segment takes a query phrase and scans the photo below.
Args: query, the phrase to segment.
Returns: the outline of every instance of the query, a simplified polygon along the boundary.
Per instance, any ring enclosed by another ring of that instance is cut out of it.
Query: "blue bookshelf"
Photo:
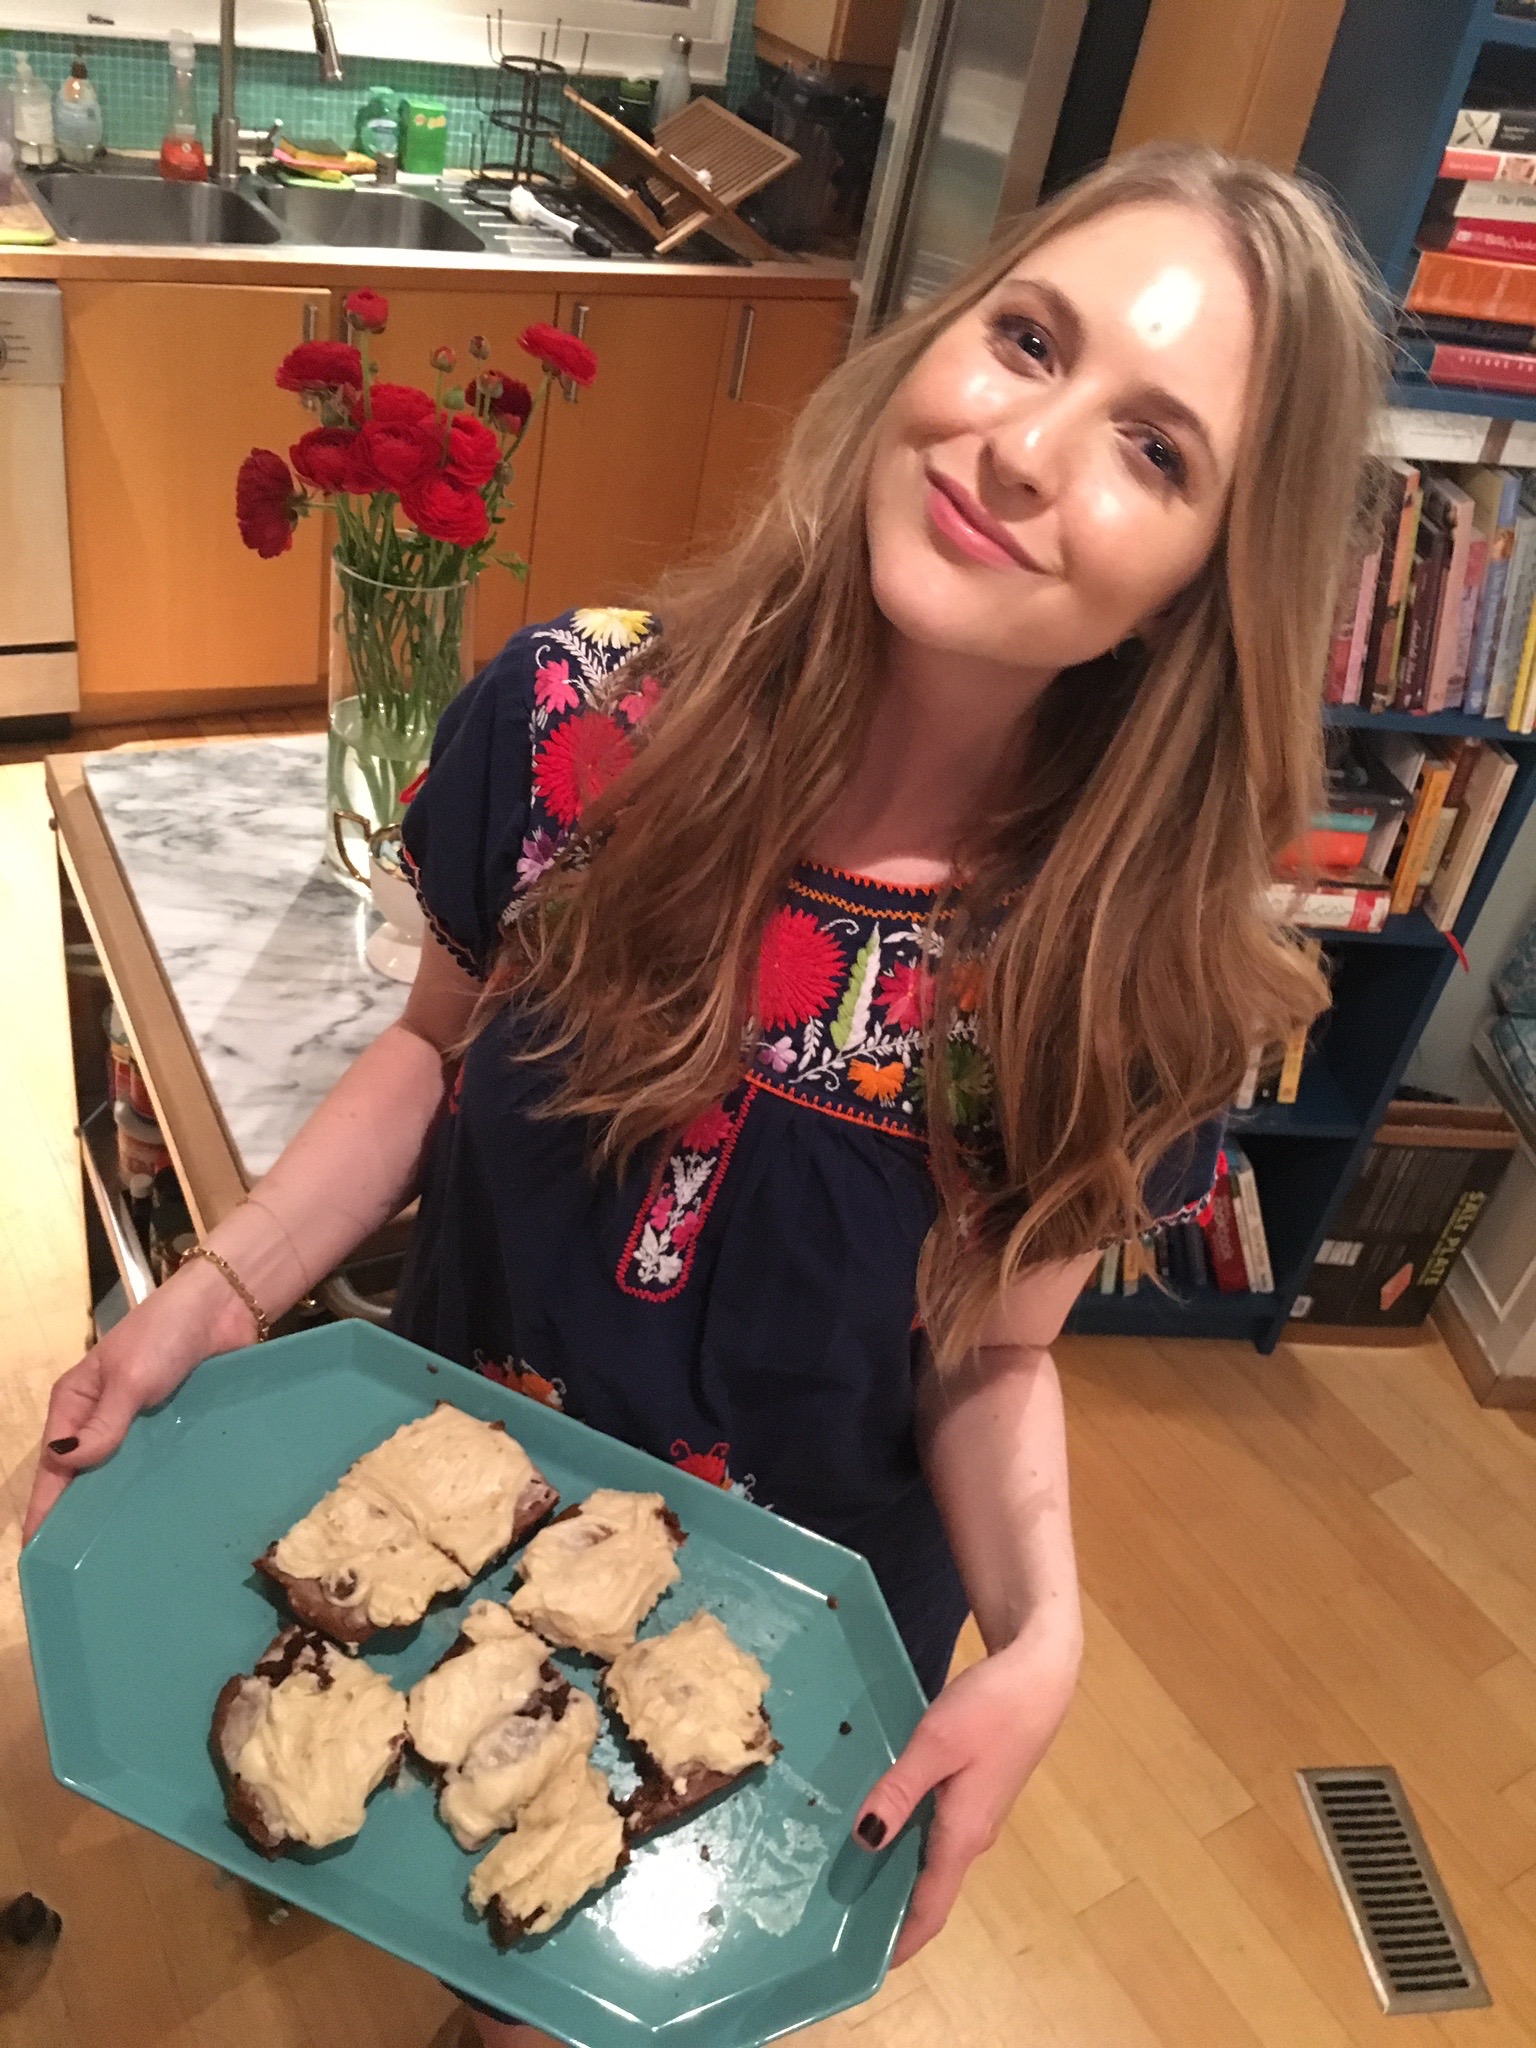
[[[1456,947],[1419,911],[1388,919],[1381,933],[1320,932],[1335,999],[1313,1031],[1296,1103],[1235,1114],[1231,1127],[1255,1166],[1276,1281],[1273,1295],[1162,1292],[1145,1284],[1132,1296],[1082,1295],[1068,1325],[1081,1333],[1245,1339],[1267,1354],[1282,1340],[1315,1258],[1447,982],[1459,965]],[[1347,0],[1299,164],[1334,192],[1397,300],[1412,281],[1415,237],[1454,121],[1485,49],[1531,65],[1530,105],[1536,105],[1536,21],[1499,16],[1490,0]],[[1428,716],[1331,706],[1324,715],[1333,726],[1497,740],[1516,756],[1516,776],[1452,935],[1463,946],[1536,798],[1536,736],[1512,734],[1500,723],[1453,713]],[[1395,407],[1536,421],[1536,400],[1399,382],[1390,399]]]

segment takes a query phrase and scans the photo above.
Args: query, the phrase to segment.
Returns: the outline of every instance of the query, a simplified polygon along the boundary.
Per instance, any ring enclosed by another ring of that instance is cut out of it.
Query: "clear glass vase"
[[[472,581],[436,587],[385,583],[363,575],[333,556],[328,673],[328,742],[326,860],[353,887],[367,888],[370,842],[401,818],[401,795],[425,767],[440,713],[473,672],[474,588]]]

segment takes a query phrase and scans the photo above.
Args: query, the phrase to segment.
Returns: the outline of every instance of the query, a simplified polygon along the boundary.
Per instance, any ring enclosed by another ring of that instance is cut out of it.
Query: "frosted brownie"
[[[511,1612],[551,1642],[609,1660],[634,1642],[636,1630],[664,1591],[681,1577],[674,1554],[686,1537],[661,1495],[600,1489],[558,1517],[530,1543],[516,1567],[522,1582],[510,1601]]]
[[[487,1917],[492,1938],[501,1949],[510,1947],[527,1934],[546,1932],[592,1890],[604,1882],[627,1860],[623,1820],[614,1806],[606,1778],[582,1756],[571,1756],[519,1813],[514,1826],[471,1873],[467,1893],[472,1906]]]
[[[547,1781],[573,1757],[587,1758],[599,1732],[599,1713],[590,1697],[569,1685],[547,1659],[547,1645],[499,1604],[483,1600],[470,1608],[455,1646],[411,1691],[406,1711],[410,1745],[439,1780],[439,1812],[462,1849],[476,1849],[496,1831],[509,1827]]]
[[[369,1794],[397,1775],[405,1742],[406,1701],[381,1674],[311,1630],[288,1626],[268,1647],[250,1674],[233,1676],[220,1691],[213,1715],[211,1744],[224,1781],[229,1816],[263,1854],[272,1858],[293,1844],[319,1848],[353,1837],[362,1827]]]
[[[377,1629],[415,1624],[438,1596],[462,1591],[473,1576],[527,1535],[559,1498],[500,1423],[488,1425],[440,1402],[430,1415],[406,1425],[348,1469],[335,1488],[256,1561],[257,1567],[283,1586],[296,1617],[352,1646],[365,1642]]]
[[[639,1839],[686,1813],[751,1770],[769,1763],[778,1750],[762,1701],[770,1680],[757,1660],[734,1643],[719,1619],[704,1609],[666,1634],[635,1643],[614,1660],[604,1678],[604,1690],[626,1729],[642,1779],[624,1807],[628,1838]]]

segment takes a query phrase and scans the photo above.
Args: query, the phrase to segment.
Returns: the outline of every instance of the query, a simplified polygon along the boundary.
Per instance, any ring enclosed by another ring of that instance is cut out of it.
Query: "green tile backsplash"
[[[328,139],[350,145],[357,108],[374,84],[442,99],[448,110],[448,164],[462,167],[476,162],[483,122],[493,98],[495,73],[488,68],[355,57],[342,48],[347,77],[343,86],[322,86],[313,54],[244,49],[238,51],[237,104],[243,126],[263,127],[280,115],[291,140]],[[169,70],[165,43],[113,38],[85,39],[87,64],[102,104],[107,147],[132,150],[157,148],[165,129]],[[0,28],[0,82],[10,79],[10,53],[26,51],[38,75],[54,90],[66,75],[80,38]],[[724,95],[729,105],[739,106],[757,85],[752,0],[739,0]],[[196,84],[201,131],[207,144],[217,100],[217,50],[198,46]],[[606,140],[572,108],[566,134],[574,146],[601,159],[607,150]]]

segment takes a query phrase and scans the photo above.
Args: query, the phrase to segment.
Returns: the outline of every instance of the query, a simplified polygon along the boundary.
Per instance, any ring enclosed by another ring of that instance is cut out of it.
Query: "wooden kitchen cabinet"
[[[728,338],[717,375],[694,530],[695,543],[707,547],[724,539],[764,486],[796,416],[812,392],[845,355],[851,306],[847,300],[777,300],[733,302]]]
[[[322,675],[322,536],[320,520],[302,522],[290,553],[267,562],[243,546],[234,520],[234,490],[239,463],[253,446],[285,451],[308,424],[296,398],[275,388],[272,372],[283,354],[303,337],[306,308],[321,333],[329,311],[327,291],[300,287],[67,280],[62,284],[66,334],[64,413],[72,567],[79,653],[82,723],[156,715],[210,698],[314,693]]]
[[[434,375],[428,360],[433,349],[446,343],[459,358],[451,381],[463,383],[479,367],[466,353],[470,334],[483,333],[492,348],[490,365],[538,390],[540,367],[517,347],[518,337],[529,324],[555,321],[558,301],[553,289],[508,293],[428,288],[387,292],[391,315],[383,336],[367,337],[371,357],[385,379],[433,389]],[[488,661],[525,621],[527,598],[528,584],[493,562],[482,574],[476,592],[476,661]],[[547,407],[538,408],[517,457],[511,509],[501,523],[499,551],[531,559],[534,553],[534,516]]]
[[[560,298],[559,324],[582,331],[599,359],[596,383],[570,398],[554,387],[545,424],[527,606],[528,619],[544,619],[573,605],[633,603],[648,592],[659,574],[689,550],[692,539],[711,430],[711,401],[735,307],[726,298],[593,293],[590,298],[567,293]]]

